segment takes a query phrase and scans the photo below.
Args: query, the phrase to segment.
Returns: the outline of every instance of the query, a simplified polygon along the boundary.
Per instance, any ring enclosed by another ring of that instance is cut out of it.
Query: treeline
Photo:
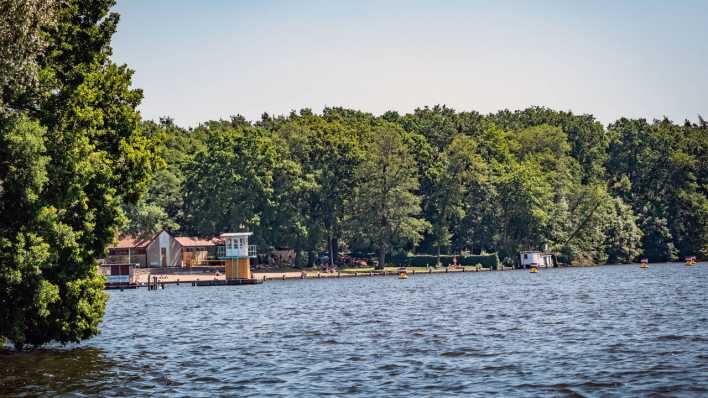
[[[239,116],[226,120],[206,122],[191,130],[178,127],[169,119],[143,123],[144,132],[162,143],[156,150],[168,165],[156,174],[146,196],[136,205],[125,205],[129,220],[123,232],[147,235],[163,228],[185,234],[208,235],[245,228],[254,232],[254,241],[262,247],[295,247],[300,264],[312,263],[314,252],[327,249],[331,254],[343,249],[377,253],[382,263],[386,255],[415,252],[424,253],[496,252],[508,263],[519,250],[546,248],[561,254],[563,261],[578,263],[628,263],[643,255],[654,261],[674,260],[685,255],[706,256],[708,231],[707,168],[708,123],[699,117],[699,123],[621,119],[605,127],[592,116],[535,107],[513,112],[506,110],[487,115],[439,106],[422,108],[405,115],[390,111],[380,116],[344,108],[325,108],[320,115],[306,109],[283,116],[264,115],[254,123]]]

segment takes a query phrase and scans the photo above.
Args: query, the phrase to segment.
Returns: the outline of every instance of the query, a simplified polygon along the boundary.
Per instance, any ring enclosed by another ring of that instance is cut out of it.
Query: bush
[[[499,263],[499,259],[496,253],[493,254],[479,255],[457,256],[457,261],[458,265],[469,266],[480,264],[483,266],[481,267],[496,269]],[[433,255],[422,254],[403,257],[396,257],[391,259],[391,262],[396,265],[417,266],[419,267],[428,265],[433,266],[437,263],[437,256]],[[453,264],[453,255],[440,255],[440,261],[443,266],[447,266]]]

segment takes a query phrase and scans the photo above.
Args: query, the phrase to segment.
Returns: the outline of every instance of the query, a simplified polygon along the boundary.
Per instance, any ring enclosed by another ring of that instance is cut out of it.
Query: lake
[[[389,277],[278,281],[250,286],[195,287],[170,285],[163,291],[131,290],[111,291],[101,335],[81,344],[17,354],[0,354],[0,395],[144,395],[195,396],[233,395],[244,396],[501,396],[708,396],[708,263],[692,267],[675,264],[651,264],[649,270],[641,270],[638,265],[551,269],[533,275],[525,271],[415,275],[406,280]]]

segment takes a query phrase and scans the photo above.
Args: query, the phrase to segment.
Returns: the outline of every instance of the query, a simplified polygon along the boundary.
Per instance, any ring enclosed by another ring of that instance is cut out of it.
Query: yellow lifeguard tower
[[[253,234],[250,232],[238,232],[234,233],[224,233],[219,236],[224,242],[225,275],[227,283],[232,284],[248,283],[253,280],[250,267],[250,258],[255,258],[257,253],[255,245],[249,245],[249,237]]]

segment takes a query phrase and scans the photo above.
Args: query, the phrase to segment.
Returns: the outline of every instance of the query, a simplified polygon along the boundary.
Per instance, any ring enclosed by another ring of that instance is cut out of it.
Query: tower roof
[[[223,233],[219,236],[222,238],[235,237],[241,237],[250,236],[254,233],[250,232],[231,232],[229,233]]]

